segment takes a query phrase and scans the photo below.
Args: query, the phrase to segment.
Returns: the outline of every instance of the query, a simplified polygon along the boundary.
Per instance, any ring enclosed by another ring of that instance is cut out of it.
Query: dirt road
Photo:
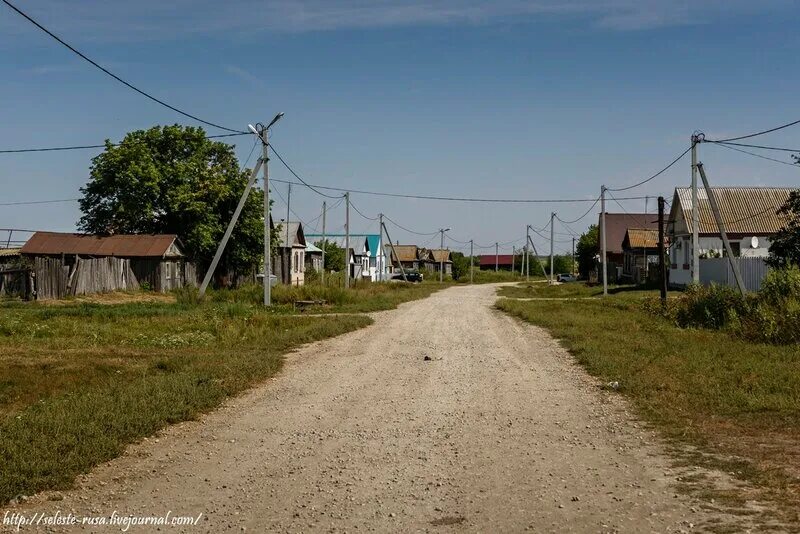
[[[674,532],[723,519],[675,491],[676,474],[653,433],[635,424],[617,393],[602,390],[544,330],[522,324],[493,309],[494,286],[456,287],[376,316],[374,326],[306,347],[290,356],[282,374],[198,421],[178,425],[134,447],[123,457],[97,469],[61,500],[27,503],[17,511],[75,513],[82,516],[119,514],[148,515],[203,515],[200,527],[185,527],[186,531],[317,532],[371,531],[512,532],[528,530],[539,532]]]

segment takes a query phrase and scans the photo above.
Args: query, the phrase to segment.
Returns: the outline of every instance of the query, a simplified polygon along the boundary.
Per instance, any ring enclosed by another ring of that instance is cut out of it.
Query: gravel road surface
[[[38,496],[12,510],[24,513],[73,513],[79,516],[138,515],[203,515],[197,527],[161,527],[161,532],[362,532],[686,532],[729,519],[676,491],[676,472],[655,434],[636,422],[617,393],[601,389],[544,330],[517,321],[493,309],[496,285],[451,288],[394,310],[377,314],[374,326],[307,346],[289,355],[281,374],[197,421],[176,425],[133,447],[123,456],[80,478],[74,491]],[[79,531],[120,531],[82,526]]]

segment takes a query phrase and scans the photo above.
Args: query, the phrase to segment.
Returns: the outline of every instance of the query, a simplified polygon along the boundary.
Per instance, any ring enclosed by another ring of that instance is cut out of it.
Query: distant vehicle
[[[577,278],[571,274],[567,273],[564,273],[557,275],[557,281],[562,283],[567,282],[573,282],[577,280]]]
[[[423,277],[422,273],[416,272],[405,272],[405,278],[408,282],[419,283],[423,281]],[[403,273],[396,273],[392,276],[391,281],[404,281]]]

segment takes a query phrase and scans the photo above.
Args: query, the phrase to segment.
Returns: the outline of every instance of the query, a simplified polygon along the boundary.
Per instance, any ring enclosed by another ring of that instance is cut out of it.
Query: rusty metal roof
[[[512,255],[504,254],[500,254],[496,256],[493,254],[488,254],[484,255],[479,255],[479,266],[486,266],[493,267],[497,264],[499,266],[511,266],[514,260]]]
[[[719,208],[721,217],[725,224],[727,233],[738,234],[773,234],[783,227],[789,220],[789,216],[776,214],[777,210],[784,205],[790,194],[795,189],[786,187],[711,187]],[[705,189],[699,188],[698,193],[699,223],[699,234],[719,234],[718,228]],[[692,232],[692,208],[691,187],[682,187],[675,190],[671,219],[675,218],[676,210],[681,210],[689,232]]]
[[[90,256],[140,257],[161,258],[167,256],[183,256],[176,242],[178,235],[170,234],[142,235],[123,235],[101,236],[82,234],[47,232],[36,232],[21,249],[21,254],[38,255],[76,254]]]
[[[623,248],[627,249],[658,248],[658,231],[653,229],[628,228],[623,244]]]
[[[640,228],[644,229],[657,228],[658,220],[658,215],[650,213],[610,213],[606,212],[605,216],[607,228],[606,235],[606,242],[607,252],[621,254],[623,251],[623,242],[628,228]],[[602,234],[603,228],[602,212],[599,216],[598,228]]]

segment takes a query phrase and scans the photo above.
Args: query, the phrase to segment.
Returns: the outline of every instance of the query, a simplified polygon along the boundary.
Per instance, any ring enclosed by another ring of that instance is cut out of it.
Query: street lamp
[[[271,282],[270,278],[271,264],[270,235],[270,231],[269,218],[270,214],[269,199],[269,180],[268,165],[269,129],[284,116],[284,112],[279,112],[265,128],[260,122],[254,126],[248,125],[249,129],[262,141],[262,154],[264,178],[264,205],[263,209],[264,213],[264,306],[271,306]]]
[[[443,267],[444,261],[443,263],[444,253],[444,232],[450,231],[450,227],[445,229],[440,229],[441,240],[440,249],[440,283],[444,282],[443,281]]]

